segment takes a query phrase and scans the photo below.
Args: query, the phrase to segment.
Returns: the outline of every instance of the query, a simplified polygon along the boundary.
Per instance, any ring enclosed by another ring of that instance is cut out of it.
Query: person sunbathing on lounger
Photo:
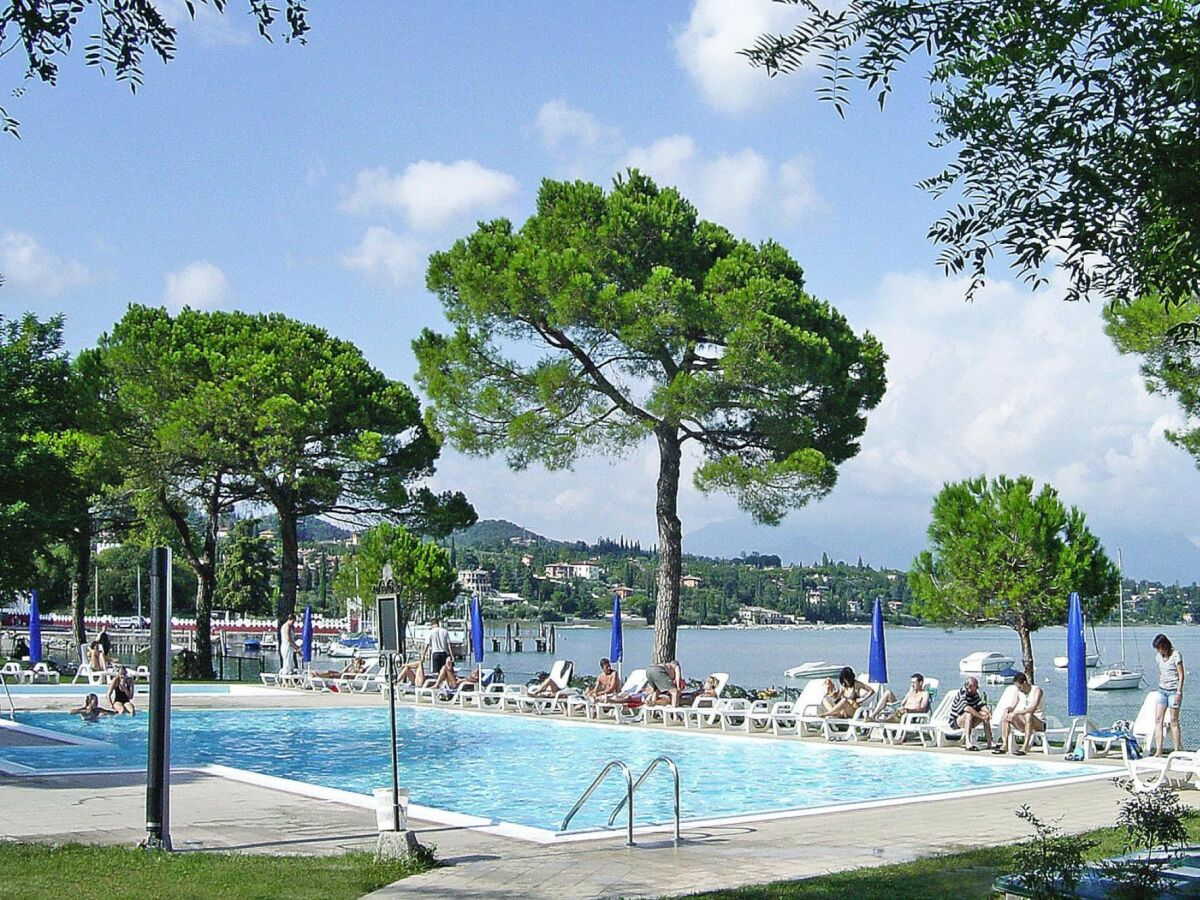
[[[444,663],[437,676],[434,687],[439,688],[443,687],[454,689],[458,687],[460,680],[454,670],[454,659],[452,655],[448,655]]]
[[[397,671],[397,683],[408,683],[416,687],[423,686],[426,676],[423,666],[425,654],[425,646],[421,645],[415,660],[402,664]]]
[[[910,679],[910,689],[899,703],[893,692],[889,689],[881,690],[879,699],[872,713],[872,718],[878,721],[899,722],[904,715],[912,713],[928,713],[930,708],[930,697],[925,685],[923,675],[915,672]]]
[[[832,695],[833,701],[821,715],[828,718],[851,718],[867,698],[875,694],[875,690],[869,685],[857,680],[854,671],[851,667],[844,667],[839,674],[837,691]]]
[[[710,675],[705,680],[701,690],[695,699],[703,697],[712,698],[717,698],[717,679]]]
[[[619,693],[619,675],[613,668],[609,659],[603,657],[600,661],[600,671],[593,686],[586,691],[584,695],[593,700],[602,700],[611,698]]]
[[[104,716],[115,715],[114,711],[100,707],[98,697],[95,693],[89,693],[85,698],[84,706],[70,710],[70,714],[77,714],[85,721],[95,721]]]

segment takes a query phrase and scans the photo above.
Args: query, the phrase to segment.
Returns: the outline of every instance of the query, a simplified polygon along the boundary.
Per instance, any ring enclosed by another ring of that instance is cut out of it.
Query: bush
[[[1041,900],[1070,895],[1079,882],[1084,868],[1084,856],[1096,843],[1083,837],[1063,834],[1056,822],[1046,822],[1037,817],[1026,804],[1016,811],[1017,817],[1029,823],[1036,833],[1032,839],[1017,846],[1014,851],[1014,864],[1022,886],[1029,892],[1029,896]]]
[[[1118,783],[1132,795],[1121,804],[1117,825],[1124,830],[1129,859],[1102,864],[1103,873],[1120,884],[1120,896],[1134,898],[1149,898],[1158,896],[1162,887],[1162,872],[1169,860],[1169,851],[1187,841],[1187,820],[1196,816],[1196,811],[1183,804],[1176,793],[1164,784],[1149,792],[1135,792],[1132,781],[1123,779]]]

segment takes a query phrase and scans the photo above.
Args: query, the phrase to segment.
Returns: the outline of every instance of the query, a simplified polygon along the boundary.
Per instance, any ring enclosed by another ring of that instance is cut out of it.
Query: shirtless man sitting
[[[619,678],[618,674],[611,664],[610,660],[603,657],[600,661],[600,671],[593,686],[584,693],[589,699],[596,700],[608,699],[617,695],[619,691]]]
[[[889,689],[883,690],[871,715],[876,721],[889,721],[898,722],[907,713],[928,713],[930,708],[930,695],[926,689],[923,675],[915,672],[910,679],[910,689],[898,704],[895,694]]]
[[[1004,715],[1001,722],[1001,742],[992,752],[996,754],[1002,754],[1006,752],[1016,731],[1022,732],[1024,737],[1024,748],[1028,746],[1034,732],[1045,730],[1044,709],[1044,694],[1042,688],[1031,684],[1023,672],[1013,676],[1013,682],[1021,696],[1013,710]],[[1025,755],[1026,749],[1014,749],[1014,755]]]

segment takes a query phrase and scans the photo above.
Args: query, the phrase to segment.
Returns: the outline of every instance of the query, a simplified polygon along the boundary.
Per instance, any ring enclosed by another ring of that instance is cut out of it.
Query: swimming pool
[[[871,747],[713,735],[402,706],[397,711],[402,786],[409,789],[413,804],[555,832],[569,808],[609,759],[624,759],[637,775],[655,756],[669,755],[681,770],[683,818],[694,820],[733,817],[1112,774],[1112,770],[1101,766],[915,752]],[[391,784],[387,708],[173,710],[172,717],[172,761],[175,766],[221,765],[363,794]],[[62,712],[19,713],[16,721],[106,743],[101,746],[17,747],[2,751],[7,761],[41,770],[144,767],[147,717],[114,717],[87,724]],[[637,823],[668,822],[672,816],[668,776],[660,772],[637,793]],[[602,827],[624,790],[615,778],[599,789],[571,827]]]
[[[91,685],[84,683],[71,683],[63,682],[56,684],[8,684],[8,692],[14,695],[56,695],[63,694],[79,696],[82,702],[82,697],[88,693],[99,693],[102,697],[107,689],[107,685]],[[264,693],[253,684],[197,684],[185,683],[172,686],[172,694],[186,695],[195,694],[199,695],[241,693],[248,691]],[[137,683],[136,688],[139,695],[148,693],[148,686],[144,683]]]

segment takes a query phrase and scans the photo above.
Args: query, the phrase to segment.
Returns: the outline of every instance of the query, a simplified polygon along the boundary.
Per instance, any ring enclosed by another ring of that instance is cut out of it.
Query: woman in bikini
[[[136,711],[133,702],[135,688],[132,680],[128,675],[126,667],[120,666],[116,675],[110,681],[108,692],[108,699],[115,713],[135,715]]]
[[[839,674],[837,693],[831,694],[832,702],[822,716],[830,718],[848,718],[852,717],[865,700],[873,695],[876,691],[871,686],[857,680],[854,671],[851,667],[844,667]]]

